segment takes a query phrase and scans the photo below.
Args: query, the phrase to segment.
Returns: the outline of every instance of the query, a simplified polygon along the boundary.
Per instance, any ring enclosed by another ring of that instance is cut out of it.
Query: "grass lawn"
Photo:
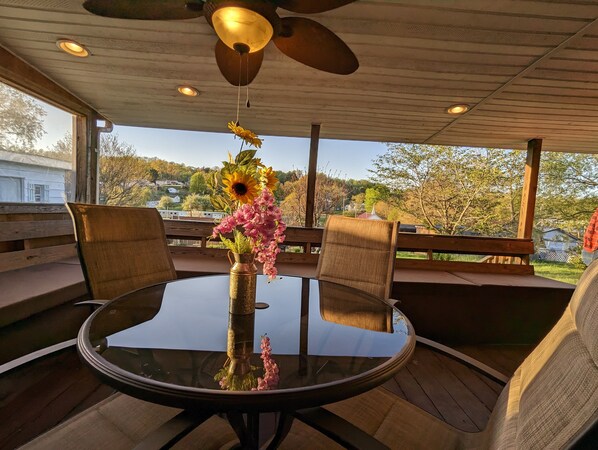
[[[564,263],[541,261],[534,261],[533,263],[535,270],[535,274],[544,277],[572,284],[576,284],[585,268],[576,265]]]

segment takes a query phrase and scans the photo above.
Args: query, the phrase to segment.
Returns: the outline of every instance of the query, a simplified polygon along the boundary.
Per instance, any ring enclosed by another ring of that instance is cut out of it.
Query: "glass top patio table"
[[[226,274],[185,279],[159,284],[126,294],[108,303],[92,314],[81,328],[78,338],[78,350],[85,363],[106,382],[123,392],[148,401],[182,408],[216,412],[245,412],[289,411],[330,403],[362,393],[388,380],[409,360],[415,347],[415,334],[407,318],[391,304],[354,289],[312,279],[283,276],[269,283],[266,277],[258,276],[256,301],[266,303],[268,307],[246,316],[229,314],[229,278]],[[260,342],[263,335],[270,337],[272,355],[279,367],[279,382],[276,388],[263,391],[222,389],[216,374],[227,364],[227,346],[248,356],[254,377],[263,375]]]

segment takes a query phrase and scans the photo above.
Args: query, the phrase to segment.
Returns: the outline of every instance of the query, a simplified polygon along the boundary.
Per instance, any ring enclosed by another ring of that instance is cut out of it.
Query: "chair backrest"
[[[509,448],[536,449],[569,447],[576,439],[598,421],[598,261],[587,268],[579,281],[570,303],[555,326],[519,367],[499,397],[485,434],[485,448]]]
[[[393,333],[393,309],[385,304],[351,288],[333,283],[319,282],[319,294],[320,314],[323,320],[344,325],[375,331]]]
[[[93,299],[111,299],[130,291],[156,283],[176,279],[176,274],[166,240],[163,222],[157,210],[153,208],[132,208],[73,203],[66,203],[73,219],[80,260],[89,292]]]
[[[392,289],[398,222],[349,218],[333,215],[328,218],[323,235],[321,252],[318,263],[316,277],[321,280],[333,282],[356,288],[381,298],[388,299]]]

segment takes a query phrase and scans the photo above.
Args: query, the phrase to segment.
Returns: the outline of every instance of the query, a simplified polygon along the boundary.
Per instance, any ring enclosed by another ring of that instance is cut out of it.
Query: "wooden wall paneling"
[[[531,239],[533,227],[539,171],[542,146],[542,139],[533,139],[528,142],[528,146],[521,203],[518,231],[518,238]]]
[[[317,163],[319,142],[320,130],[320,124],[312,123],[311,128],[310,150],[308,172],[306,202],[306,209],[305,226],[310,228],[314,226],[314,215],[315,195],[315,191],[317,171]],[[309,245],[305,252],[310,252]]]

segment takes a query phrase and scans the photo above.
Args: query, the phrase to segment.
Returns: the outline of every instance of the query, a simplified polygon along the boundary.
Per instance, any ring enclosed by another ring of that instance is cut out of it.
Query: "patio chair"
[[[338,441],[350,446],[353,438],[362,443],[353,447],[382,448],[375,442],[367,442],[373,437],[392,449],[477,449],[500,448],[535,449],[560,448],[595,448],[598,441],[598,261],[589,266],[581,277],[569,305],[558,322],[515,372],[501,393],[485,430],[478,433],[467,433],[456,429],[382,388],[377,389],[348,400],[327,406],[298,412],[298,418]],[[301,449],[306,448],[338,448],[329,439],[302,424],[295,424],[281,448]]]
[[[321,252],[318,263],[316,274],[317,279],[341,284],[361,290],[381,298],[388,299],[392,291],[398,222],[349,218],[333,215],[328,218],[323,235]]]
[[[66,203],[73,219],[80,261],[91,299],[111,299],[130,291],[157,283],[176,279],[176,272],[167,246],[163,222],[157,210],[152,208],[138,208],[107,206],[74,203]]]

